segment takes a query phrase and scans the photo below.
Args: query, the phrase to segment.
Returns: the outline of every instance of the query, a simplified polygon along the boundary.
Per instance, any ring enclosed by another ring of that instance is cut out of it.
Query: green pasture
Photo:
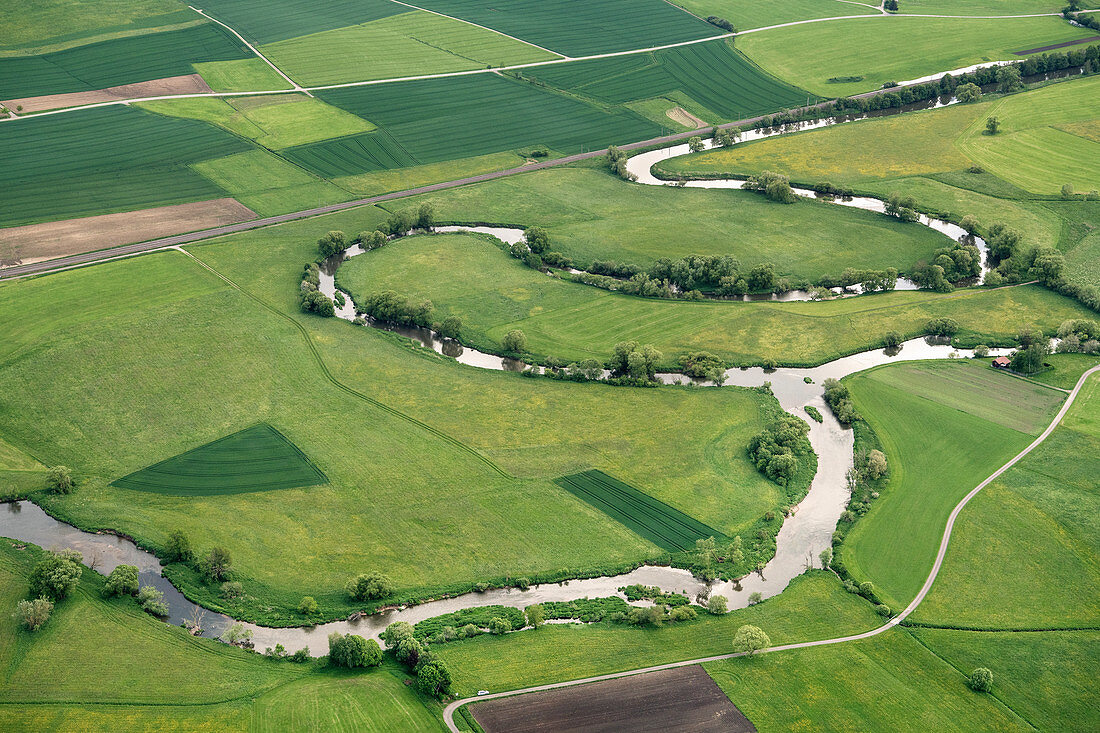
[[[412,11],[375,20],[367,23],[285,40],[263,46],[259,50],[299,83],[312,86],[467,70],[549,60],[560,56],[515,39],[461,21],[422,11]]]
[[[866,18],[797,25],[748,35],[738,40],[738,48],[765,70],[790,83],[822,96],[835,97],[876,89],[888,81],[901,82],[989,61],[1019,59],[1013,52],[1094,36],[1096,32],[1071,26],[1060,18],[976,19],[867,16]],[[850,83],[828,83],[829,77],[864,76],[864,81]],[[898,53],[899,38],[909,48],[920,49],[920,53]]]
[[[1090,318],[1093,313],[1072,301],[1033,284],[995,290],[969,289],[946,295],[917,291],[903,291],[822,302],[696,302],[638,298],[541,275],[480,238],[470,235],[440,235],[404,239],[348,261],[338,272],[338,283],[356,299],[388,290],[431,301],[439,314],[459,315],[463,321],[462,341],[476,347],[496,352],[505,333],[516,328],[524,330],[532,355],[574,361],[608,358],[615,343],[626,339],[655,345],[664,355],[664,364],[674,368],[679,355],[704,349],[733,364],[758,364],[767,359],[794,366],[810,366],[880,345],[882,336],[893,329],[909,338],[922,334],[930,317],[950,317],[958,320],[968,341],[998,343],[1013,339],[1020,328],[1033,324],[1052,330],[1066,318]]]
[[[198,173],[261,216],[267,216],[316,207],[353,198],[347,191],[310,173],[267,150],[255,149],[192,164],[191,169]]]
[[[968,632],[951,630],[912,629],[913,636],[946,663],[965,673],[979,667],[989,668],[994,674],[994,697],[1039,730],[1084,731],[1094,730],[1100,722],[1094,702],[1094,671],[1100,663],[1100,631],[1017,633]]]
[[[858,15],[873,15],[879,12],[868,4],[851,3],[838,0],[787,0],[781,3],[770,0],[675,0],[675,4],[700,17],[717,16],[730,21],[740,31],[803,20]]]
[[[554,482],[580,499],[590,504],[646,539],[670,553],[693,550],[696,541],[710,538],[723,539],[722,533],[620,481],[596,469],[559,478]]]
[[[757,605],[717,617],[704,613],[694,622],[669,624],[659,628],[641,628],[606,622],[589,625],[547,625],[537,630],[497,637],[485,636],[433,646],[454,673],[456,694],[469,696],[484,688],[494,692],[608,673],[732,651],[731,641],[739,625],[754,624],[766,630],[774,644],[830,638],[838,635],[858,633],[878,626],[882,621],[861,598],[844,592],[834,576],[821,571],[811,571],[794,579],[782,594]]]
[[[251,145],[237,136],[198,121],[168,118],[126,107],[106,107],[8,123],[0,131],[0,154],[9,166],[0,221],[5,226],[224,197],[225,191],[188,167],[190,163],[246,151]]]
[[[195,448],[113,481],[111,485],[121,488],[180,496],[219,495],[304,487],[328,483],[327,479],[302,451],[271,425],[262,423]]]
[[[965,675],[930,652],[904,630],[895,629],[869,639],[833,645],[709,663],[703,666],[727,696],[761,730],[823,729],[853,731],[873,729],[953,729],[977,731],[1031,731],[1030,725],[994,697],[980,695],[967,688]]]
[[[875,213],[809,200],[783,206],[751,192],[630,185],[601,171],[589,169],[554,169],[466,186],[410,199],[410,205],[429,200],[440,221],[480,221],[547,228],[551,236],[551,249],[571,257],[582,267],[596,260],[623,262],[647,267],[663,256],[676,259],[690,255],[731,255],[747,269],[761,262],[773,263],[780,274],[815,280],[827,274],[838,275],[846,267],[906,270],[950,240],[926,227],[902,223]],[[388,202],[385,208],[399,211],[406,203]]]
[[[52,730],[63,731],[176,729],[244,731],[276,731],[290,728],[340,730],[440,729],[442,724],[416,692],[402,684],[403,674],[389,666],[355,675],[320,670],[315,666],[273,661],[209,639],[196,638],[143,612],[132,599],[101,599],[102,577],[87,569],[74,594],[57,605],[44,628],[33,634],[18,629],[13,619],[5,618],[0,634],[0,658],[4,662],[0,695],[0,726],[7,730]],[[7,610],[27,593],[27,576],[41,551],[32,546],[20,551],[5,540],[0,546],[0,599]]]
[[[390,16],[408,12],[408,7],[385,0],[316,0],[305,5],[295,0],[210,0],[203,3],[202,9],[213,17],[229,25],[254,44],[267,44],[282,40],[365,23]]]
[[[211,62],[193,63],[195,71],[199,73],[212,90],[221,92],[232,91],[259,91],[285,89],[291,85],[262,59],[255,57],[245,59]]]
[[[136,35],[152,32],[161,28],[201,20],[177,0],[100,0],[94,3],[72,2],[68,0],[8,0],[0,9],[0,55],[13,55],[41,53],[44,47],[55,51],[57,46],[76,45],[113,36]]]
[[[563,0],[541,0],[537,4],[522,0],[422,0],[417,6],[493,29],[543,47],[557,53],[574,57],[665,45],[722,34],[721,30],[662,0],[590,0],[582,4]]]
[[[976,497],[960,514],[946,559],[932,591],[912,617],[919,623],[977,628],[1012,629],[1079,628],[1100,626],[1100,609],[1088,599],[1100,598],[1100,502],[1095,479],[1100,469],[1100,379],[1091,378],[1061,424],[1045,442]],[[984,572],[973,574],[977,566]]]
[[[565,64],[558,64],[524,70],[523,74],[562,89],[610,104],[623,104],[660,96],[681,95],[687,99],[686,108],[711,122],[718,122],[747,118],[781,109],[805,104],[807,96],[804,92],[767,75],[732,47],[729,41],[719,40],[650,53]]]
[[[316,94],[323,100],[377,124],[383,131],[293,148],[286,152],[288,157],[318,174],[333,177],[475,156],[540,144],[563,153],[574,153],[659,135],[662,128],[627,110],[604,110],[578,100],[511,79],[483,74],[446,78],[327,90]]]
[[[1058,14],[1067,5],[1059,0],[906,0],[903,6],[899,1],[899,13],[918,14],[973,15],[1018,15],[1043,13]],[[1083,8],[1096,7],[1096,3],[1091,0],[1084,0],[1077,4]]]
[[[376,128],[370,122],[316,99],[294,94],[247,97],[214,98],[210,97],[144,102],[135,105],[163,115],[196,119],[212,123],[238,135],[248,138],[269,149],[278,149],[371,131]]]
[[[953,506],[971,489],[1028,444],[1048,424],[1064,395],[1056,390],[998,373],[983,362],[962,361],[901,364],[875,369],[846,379],[858,410],[877,435],[890,463],[890,478],[881,495],[848,534],[838,556],[858,581],[872,580],[877,595],[895,611],[905,606],[921,587],[935,558],[946,519]],[[1014,427],[1029,427],[1025,432]]]
[[[109,40],[37,56],[0,58],[0,99],[7,99],[92,90],[144,81],[194,73],[193,63],[249,58],[252,54],[241,42],[218,25],[206,23],[177,30]]]
[[[1040,372],[1030,376],[1030,379],[1059,388],[1068,390],[1075,386],[1081,375],[1088,369],[1100,363],[1100,356],[1075,353],[1056,353],[1044,357],[1044,364],[1050,364],[1049,368],[1045,368]]]

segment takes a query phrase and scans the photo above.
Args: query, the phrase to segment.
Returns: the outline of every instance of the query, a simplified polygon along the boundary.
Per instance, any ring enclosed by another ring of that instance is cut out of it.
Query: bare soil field
[[[15,227],[0,228],[0,266],[24,264],[177,234],[253,219],[257,215],[231,197],[205,201]]]
[[[23,108],[18,114],[23,114],[67,107],[159,96],[212,92],[210,88],[199,74],[195,73],[112,87],[100,90],[59,94],[8,100],[2,100],[2,104],[11,110],[15,110],[19,105]]]
[[[700,732],[721,731],[737,733],[756,731],[755,727],[727,698],[717,685],[700,666],[692,666],[643,674],[630,677],[470,704],[470,712],[486,733],[582,732],[587,733],[619,731],[677,731]]]
[[[695,129],[699,129],[708,126],[705,121],[693,115],[681,107],[676,107],[667,111],[666,114],[669,118],[676,122]]]

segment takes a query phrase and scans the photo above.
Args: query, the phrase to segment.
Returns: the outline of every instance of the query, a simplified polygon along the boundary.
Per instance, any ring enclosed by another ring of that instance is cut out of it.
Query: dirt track
[[[695,732],[724,731],[737,733],[755,731],[755,727],[728,699],[718,686],[700,666],[696,665],[518,697],[498,699],[471,705],[470,710],[478,724],[488,733],[582,733],[621,731],[678,731]]]
[[[18,261],[26,264],[143,241],[151,237],[161,237],[255,219],[255,213],[231,197],[206,201],[152,208],[140,210],[0,229],[0,265],[10,265]]]
[[[3,105],[12,110],[22,105],[21,114],[61,108],[165,95],[203,93],[213,92],[198,73],[146,81],[133,84],[117,86],[99,90],[40,96],[2,101]]]

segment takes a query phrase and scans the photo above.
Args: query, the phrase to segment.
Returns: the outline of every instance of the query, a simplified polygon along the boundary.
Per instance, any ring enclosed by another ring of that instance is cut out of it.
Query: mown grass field
[[[149,80],[194,73],[193,63],[243,59],[253,55],[241,42],[216,24],[207,23],[178,30],[127,37],[80,46],[39,56],[0,58],[0,100],[99,89]]]
[[[1032,380],[1041,382],[1062,389],[1071,389],[1086,370],[1100,363],[1100,356],[1074,353],[1055,353],[1044,358],[1044,364],[1049,364],[1050,368],[1030,376]]]
[[[245,59],[214,62],[202,62],[193,64],[195,71],[200,74],[212,90],[221,92],[234,91],[275,90],[287,88],[291,86],[262,59],[254,57]]]
[[[827,729],[831,730],[906,729],[912,728],[1013,731],[1031,730],[1029,724],[993,697],[977,695],[966,686],[964,675],[931,653],[904,631],[895,629],[870,639],[828,646],[711,663],[703,666],[731,700],[761,730]]]
[[[1059,13],[1065,5],[1056,0],[908,0],[903,7],[899,2],[899,13],[907,14],[985,15],[1011,15],[1045,13]],[[1096,7],[1095,1],[1085,0],[1077,4],[1083,8]]]
[[[1094,36],[1095,32],[1071,26],[1061,18],[1051,17],[1009,19],[971,19],[868,16],[860,19],[804,24],[748,35],[738,40],[738,47],[751,59],[775,76],[822,96],[835,97],[876,89],[888,81],[900,82],[993,60],[1018,59],[1012,52]],[[828,83],[829,77],[862,76],[864,81],[849,83]],[[908,48],[920,48],[920,54],[897,53],[896,43],[902,38]]]
[[[159,28],[198,20],[179,0],[104,0],[96,3],[44,2],[37,0],[12,0],[0,8],[0,53],[7,55],[18,55],[26,53],[41,53],[42,49],[62,45],[75,45],[112,36],[144,34]]]
[[[775,264],[777,273],[815,280],[825,274],[838,274],[846,267],[906,270],[949,240],[925,227],[904,224],[873,213],[811,200],[790,206],[778,204],[750,192],[631,185],[597,170],[579,168],[547,170],[421,196],[405,202],[386,203],[386,208],[395,210],[423,201],[431,202],[440,221],[479,221],[545,227],[551,235],[551,248],[574,259],[582,267],[596,260],[623,262],[647,267],[663,256],[675,259],[691,255],[733,255],[746,269],[763,261]]]
[[[828,18],[844,16],[877,14],[876,10],[866,5],[829,0],[788,0],[784,2],[777,2],[754,0],[676,0],[675,4],[702,18],[714,15],[729,20],[740,31],[784,23],[817,18]]]
[[[111,486],[155,493],[185,496],[229,494],[268,490],[305,487],[327,483],[327,479],[296,446],[271,425],[262,423],[195,448],[113,481]]]
[[[338,283],[356,298],[392,289],[412,297],[431,300],[439,313],[462,317],[464,343],[496,352],[506,332],[518,328],[525,332],[532,355],[578,361],[589,358],[606,359],[617,341],[630,340],[653,344],[664,354],[664,364],[673,369],[680,354],[704,349],[733,364],[753,365],[772,358],[779,364],[810,366],[880,345],[883,334],[895,329],[907,337],[920,336],[929,318],[944,316],[958,320],[968,341],[998,343],[1013,339],[1019,329],[1032,324],[1053,330],[1066,318],[1092,318],[1090,311],[1068,299],[1034,285],[988,290],[971,288],[947,296],[926,292],[904,291],[823,302],[695,302],[639,298],[551,278],[533,271],[482,239],[469,235],[441,235],[404,240],[348,261],[338,273]]]
[[[1100,597],[1100,531],[1100,500],[1095,479],[1100,471],[1100,379],[1091,378],[1056,431],[1042,445],[976,497],[961,514],[941,572],[931,592],[912,618],[919,623],[977,628],[1010,629],[1082,628],[1100,626],[1100,609],[1090,600]],[[979,575],[972,571],[977,567],[984,569]]]
[[[561,56],[507,36],[457,20],[421,11],[411,11],[362,24],[289,39],[262,46],[260,50],[300,84],[321,85],[466,70],[550,60]]]
[[[0,133],[0,154],[9,166],[0,223],[6,226],[223,197],[225,191],[189,168],[187,164],[249,150],[250,145],[239,137],[197,121],[167,118],[123,106],[78,111],[41,119],[21,120],[4,125]]]
[[[131,599],[101,599],[103,578],[86,569],[74,594],[58,604],[46,626],[34,635],[17,628],[13,619],[6,619],[0,631],[0,658],[4,663],[0,701],[0,726],[8,730],[146,730],[150,729],[285,730],[289,727],[357,730],[440,729],[441,722],[415,692],[401,683],[403,675],[388,666],[359,675],[324,672],[313,666],[274,662],[209,639],[201,639],[152,618]],[[4,540],[0,545],[0,599],[7,610],[26,595],[29,572],[42,552],[33,546],[20,551]]]
[[[847,378],[857,408],[879,438],[890,465],[890,478],[881,496],[849,532],[838,555],[854,578],[873,581],[876,593],[892,610],[903,608],[919,590],[934,561],[946,518],[959,499],[1024,447],[1046,426],[1065,394],[999,373],[981,362],[908,363],[879,368]],[[1032,427],[1025,432],[1013,428],[1022,424]]]
[[[684,389],[622,390],[601,386],[535,382],[414,355],[393,336],[298,314],[295,293],[300,262],[314,256],[310,240],[279,241],[266,232],[249,239],[199,247],[197,254],[289,315],[287,319],[261,307],[179,253],[167,253],[0,287],[11,327],[0,380],[10,385],[0,406],[0,435],[46,464],[65,462],[81,476],[81,489],[70,497],[38,498],[81,526],[113,527],[158,546],[171,529],[180,528],[201,548],[228,546],[250,597],[238,611],[277,620],[305,594],[315,595],[327,615],[344,615],[352,609],[342,590],[347,577],[371,568],[389,573],[402,595],[470,587],[475,580],[616,569],[666,554],[550,482],[558,476],[597,467],[730,535],[753,525],[785,497],[748,462],[743,447],[761,425],[762,394],[732,389],[709,395]],[[272,422],[327,475],[331,483],[320,487],[214,497],[171,497],[109,487],[107,482],[259,421]],[[296,324],[302,324],[330,373],[363,396],[330,382]],[[211,587],[191,589],[216,607],[227,607]],[[631,415],[675,415],[659,427]],[[43,386],[32,391],[16,388],[31,379]],[[68,308],[58,313],[55,304],[63,291]],[[180,569],[184,584],[199,583]],[[21,418],[33,409],[34,423]]]
[[[558,478],[555,483],[634,531],[638,534],[669,552],[689,551],[694,549],[696,541],[709,538],[724,539],[722,533],[620,481],[597,470],[593,470]]]
[[[727,41],[719,40],[650,53],[533,68],[522,72],[525,76],[536,78],[553,86],[611,104],[621,104],[670,95],[684,99],[685,108],[711,122],[717,122],[747,118],[782,108],[804,105],[808,96],[801,90],[770,77],[749,61]]]
[[[536,4],[518,0],[426,0],[417,4],[423,8],[479,24],[568,56],[580,56],[651,47],[718,35],[725,32],[667,3],[656,0],[592,0],[580,6],[568,0],[543,0]]]

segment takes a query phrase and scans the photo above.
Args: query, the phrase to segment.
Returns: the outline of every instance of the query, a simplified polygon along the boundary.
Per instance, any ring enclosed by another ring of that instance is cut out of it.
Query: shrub
[[[329,636],[329,662],[334,666],[348,668],[358,668],[375,667],[380,665],[383,657],[381,648],[374,639],[365,639],[361,636],[351,634],[345,635],[334,633]]]
[[[874,593],[874,588],[873,583],[869,581],[866,581],[859,584],[858,588],[859,594],[869,599],[873,597]]]
[[[617,374],[639,380],[653,378],[656,372],[657,367],[663,357],[662,353],[650,345],[640,346],[637,341],[626,341],[615,344],[613,355],[609,361],[609,367]]]
[[[788,176],[770,171],[764,171],[757,175],[749,176],[742,187],[746,190],[755,191],[763,193],[771,200],[785,204],[798,203],[799,197],[792,191]]]
[[[530,585],[530,581],[527,577],[518,578],[514,581],[514,585],[517,589],[525,591],[529,589]]]
[[[415,667],[426,650],[419,640],[413,637],[407,637],[400,640],[395,649],[395,656],[398,661],[410,667]]]
[[[241,582],[237,581],[226,581],[221,584],[220,589],[221,595],[227,599],[233,599],[241,597],[243,594],[243,586]]]
[[[376,572],[362,574],[351,580],[346,584],[345,589],[348,595],[352,600],[359,601],[377,599],[393,593],[394,589],[393,585],[389,578],[383,574]]]
[[[752,438],[748,448],[750,456],[759,471],[780,485],[784,487],[797,472],[800,464],[799,457],[808,451],[808,443],[806,436],[810,428],[803,420],[785,413],[763,431]]]
[[[843,424],[850,424],[860,419],[859,414],[855,408],[848,387],[835,379],[830,378],[823,381],[824,393],[824,398],[837,419]]]
[[[304,312],[314,313],[322,317],[335,317],[335,306],[331,298],[316,290],[306,290],[301,293],[299,301],[300,309]]]
[[[666,616],[666,608],[660,604],[643,608],[632,608],[630,612],[630,622],[636,625],[647,625],[657,627],[663,626]]]
[[[347,248],[346,235],[343,231],[334,230],[327,233],[318,239],[317,245],[320,255],[324,258],[330,257]]]
[[[973,83],[968,82],[957,86],[955,93],[956,97],[960,103],[967,103],[979,101],[982,96],[981,88],[977,85]]]
[[[208,554],[199,562],[199,572],[208,582],[219,582],[227,580],[232,571],[232,562],[229,550],[218,546],[212,548]]]
[[[526,351],[527,345],[527,339],[523,331],[518,329],[515,329],[508,332],[504,337],[502,341],[502,347],[505,351],[515,353],[522,353]]]
[[[304,596],[301,600],[298,606],[298,613],[305,616],[311,616],[319,612],[319,605],[312,596]]]
[[[545,616],[543,607],[538,604],[534,604],[525,608],[525,613],[527,624],[536,629],[540,628],[543,625]]]
[[[988,668],[980,667],[973,670],[968,679],[968,686],[975,691],[984,692],[989,692],[992,690],[993,678],[992,672]]]
[[[988,356],[990,351],[989,347],[983,344],[976,346],[974,350],[974,355],[980,358],[984,358]]]
[[[385,245],[388,241],[386,234],[378,230],[368,232],[364,230],[358,237],[359,243],[362,249],[367,251],[379,248]]]
[[[46,487],[50,492],[58,494],[69,494],[74,490],[75,484],[70,469],[64,466],[60,465],[49,468],[46,478]]]
[[[875,607],[875,611],[881,616],[886,617],[891,617],[891,609],[887,605],[883,604],[877,604]]]
[[[56,602],[64,599],[76,585],[83,571],[82,556],[78,551],[66,549],[50,554],[35,565],[30,577],[30,595],[35,598],[44,598]]]
[[[308,648],[302,648],[293,653],[290,657],[290,661],[297,663],[305,663],[311,661],[310,653]]]
[[[166,559],[170,562],[190,562],[194,557],[193,551],[189,539],[179,530],[174,530],[169,533],[165,548],[165,553]]]
[[[231,625],[224,630],[219,638],[226,643],[237,646],[248,646],[253,636],[253,630],[245,628],[240,622]]]
[[[770,639],[766,633],[761,629],[753,625],[743,625],[738,630],[735,635],[733,642],[734,652],[747,653],[750,657],[758,651],[765,650],[771,645]]]
[[[888,348],[896,348],[902,345],[904,340],[901,334],[896,331],[891,331],[884,335],[883,340],[884,346]]]
[[[707,602],[707,611],[714,615],[722,615],[727,613],[727,597],[720,595],[714,595],[709,598]]]
[[[866,460],[863,466],[863,470],[868,478],[875,480],[884,475],[888,469],[887,459],[884,453],[876,449],[872,449],[867,455]]]
[[[105,597],[111,597],[117,595],[136,595],[139,589],[138,567],[130,565],[119,565],[109,574],[103,587],[102,592]]]
[[[677,622],[691,620],[697,618],[697,612],[688,605],[676,607],[669,612],[669,619],[674,622]]]
[[[462,321],[460,317],[452,315],[445,318],[438,326],[435,330],[444,338],[457,339],[460,335],[462,327]]]
[[[495,617],[490,620],[488,627],[491,633],[495,635],[502,635],[512,630],[509,620],[499,617]]]
[[[23,627],[32,632],[41,628],[48,621],[54,605],[48,598],[38,598],[33,600],[22,600],[17,603],[15,615]]]
[[[763,599],[761,592],[754,592],[749,595],[748,600],[748,605],[752,606],[761,603]]]
[[[478,635],[482,632],[478,627],[472,624],[465,624],[458,633],[464,638],[470,638]]]
[[[168,605],[164,600],[164,593],[153,586],[142,586],[137,595],[138,601],[146,612],[159,617],[166,617],[170,614]]]
[[[395,649],[402,640],[413,637],[414,631],[413,626],[406,622],[393,622],[381,634],[382,639],[388,649]]]
[[[955,320],[950,318],[935,318],[929,320],[926,324],[925,329],[925,333],[932,336],[947,337],[952,337],[959,331],[959,325]]]
[[[362,304],[362,310],[377,320],[391,323],[427,327],[432,323],[433,306],[430,300],[415,302],[409,298],[391,290],[369,295]]]
[[[449,692],[451,684],[451,675],[442,661],[437,659],[433,659],[420,667],[417,671],[417,687],[424,694],[439,698],[443,697]]]

